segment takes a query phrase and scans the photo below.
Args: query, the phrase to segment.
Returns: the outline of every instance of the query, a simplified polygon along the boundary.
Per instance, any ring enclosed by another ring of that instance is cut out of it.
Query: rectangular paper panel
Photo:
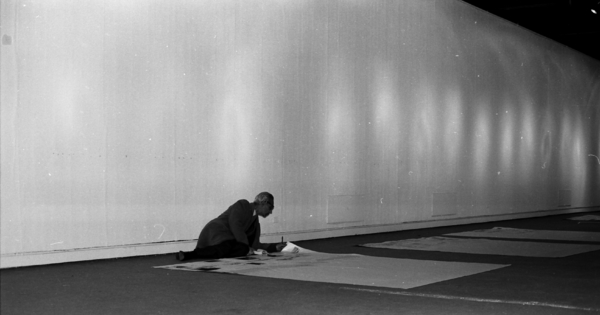
[[[206,261],[200,261],[164,266],[154,267],[175,270],[216,272],[283,279],[345,284],[408,289],[433,283],[471,275],[501,268],[508,265],[469,263],[413,260],[409,259],[399,259],[376,257],[352,254],[298,253],[280,253],[261,256],[256,256]]]
[[[529,239],[548,240],[573,241],[600,242],[600,233],[594,232],[565,231],[551,230],[538,230],[520,229],[500,227],[496,227],[491,229],[479,230],[464,232],[447,234],[445,235],[452,236],[483,237],[488,238]]]
[[[563,257],[600,249],[600,245],[565,244],[534,242],[511,241],[480,239],[470,239],[439,237],[430,237],[426,238],[412,239],[365,244],[360,246],[379,248],[417,250],[464,253],[475,254],[500,255],[516,256],[539,257]]]

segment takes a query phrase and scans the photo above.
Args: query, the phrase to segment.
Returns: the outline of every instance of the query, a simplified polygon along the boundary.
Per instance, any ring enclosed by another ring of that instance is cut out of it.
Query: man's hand
[[[287,246],[287,243],[278,243],[276,246],[276,250],[277,252],[281,252],[281,250]]]
[[[259,255],[267,255],[268,253],[268,252],[262,249],[256,249],[258,250],[254,250],[254,254]]]

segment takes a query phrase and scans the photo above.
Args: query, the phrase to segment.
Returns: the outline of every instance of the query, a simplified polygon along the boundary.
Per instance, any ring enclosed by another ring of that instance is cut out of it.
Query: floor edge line
[[[594,308],[589,308],[565,305],[533,301],[522,301],[510,300],[492,299],[456,296],[436,294],[421,293],[401,291],[390,291],[373,289],[342,287],[339,289],[365,292],[395,295],[399,295],[413,297],[421,297],[454,300],[461,300],[475,302],[501,303],[508,304],[514,304],[530,306],[541,306],[565,309],[595,312],[600,311],[600,309]]]

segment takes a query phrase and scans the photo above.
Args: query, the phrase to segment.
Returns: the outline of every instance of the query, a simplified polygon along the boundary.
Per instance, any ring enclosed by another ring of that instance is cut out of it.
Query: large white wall
[[[461,2],[444,0],[234,1],[2,0],[1,139],[1,242],[2,267],[164,252],[192,248],[202,226],[240,198],[251,199],[261,190],[273,192],[277,209],[262,224],[266,239],[301,239],[547,214],[551,211],[583,211],[600,205],[600,62]]]

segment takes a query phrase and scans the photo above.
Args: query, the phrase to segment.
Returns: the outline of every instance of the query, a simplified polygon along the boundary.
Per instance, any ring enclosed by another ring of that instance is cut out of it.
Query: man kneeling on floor
[[[274,199],[273,195],[267,192],[262,192],[257,195],[252,203],[246,200],[240,200],[235,203],[219,216],[208,223],[201,231],[196,247],[193,251],[187,252],[180,251],[176,255],[177,260],[182,261],[192,259],[212,259],[237,257],[255,254],[265,254],[268,252],[279,252],[285,247],[286,243],[262,244],[259,242],[260,236],[260,226],[258,216],[265,218],[272,213],[274,206]]]

